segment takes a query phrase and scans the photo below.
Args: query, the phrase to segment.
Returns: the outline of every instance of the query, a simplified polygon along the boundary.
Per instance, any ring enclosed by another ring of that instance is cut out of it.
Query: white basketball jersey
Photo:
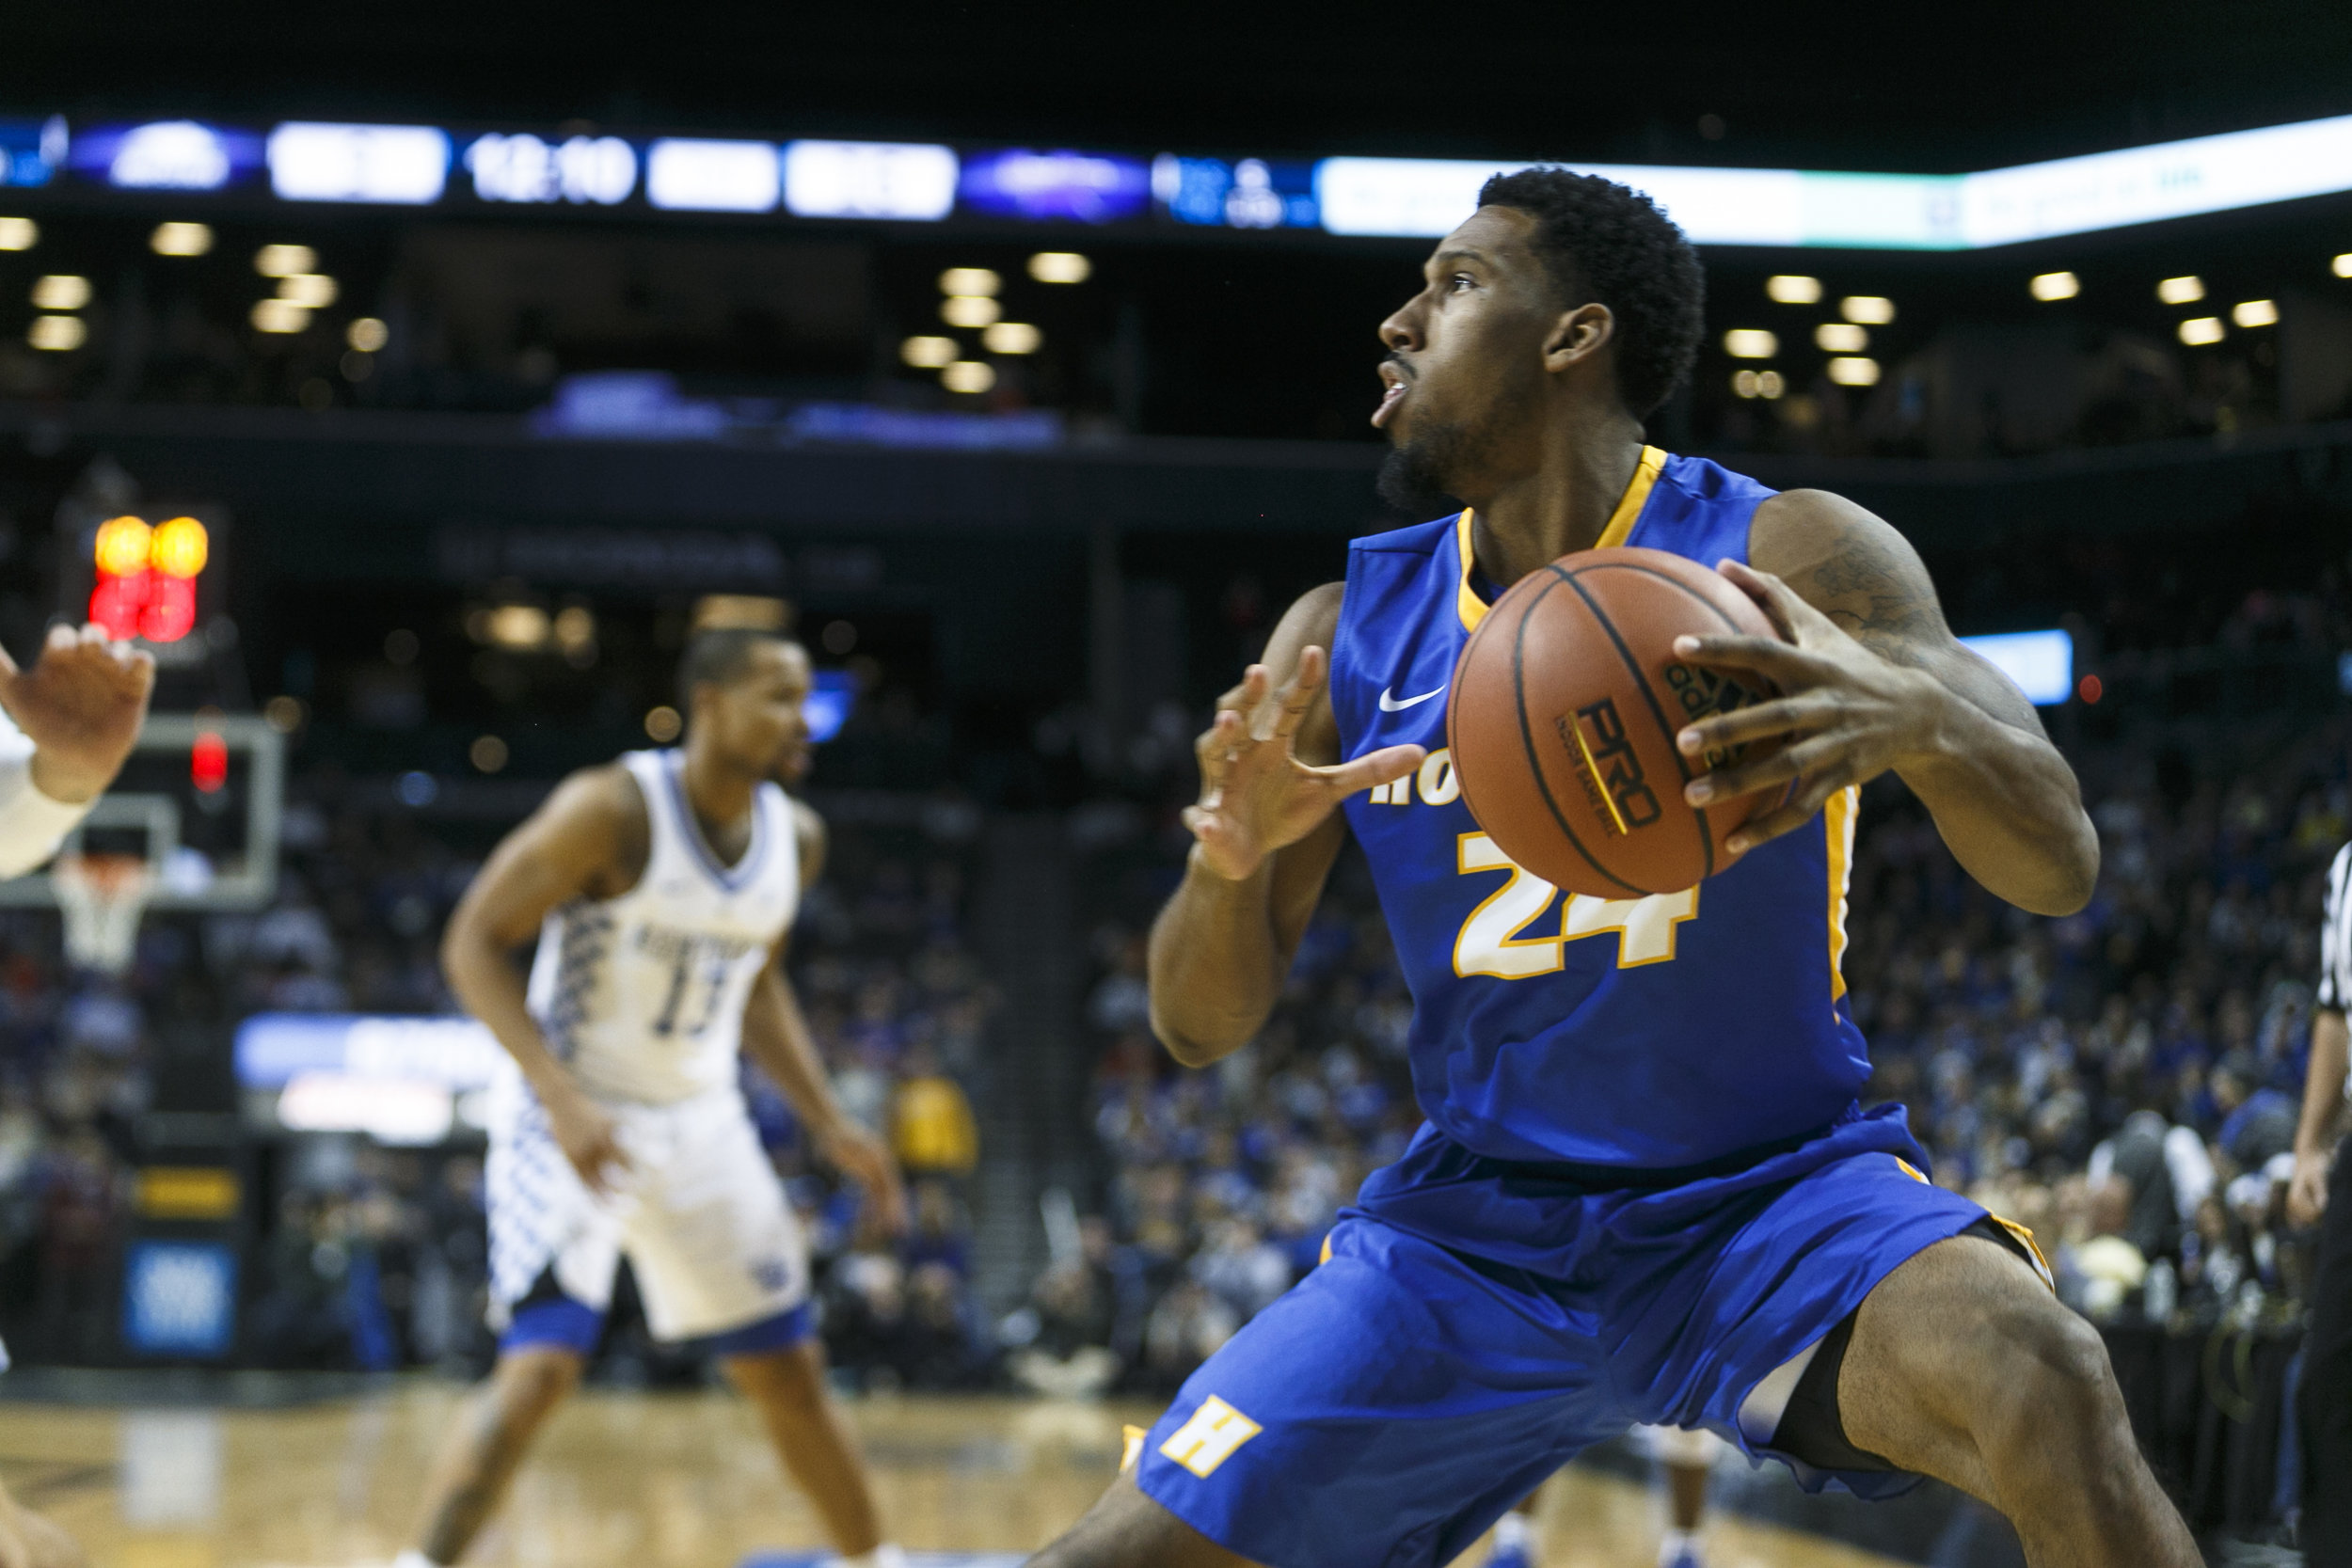
[[[647,812],[649,847],[645,866],[634,888],[611,901],[576,899],[547,916],[530,979],[529,1006],[552,1049],[589,1092],[601,1098],[667,1104],[736,1082],[742,1016],[753,983],[798,909],[800,875],[792,805],[779,786],[764,783],[756,789],[749,845],[734,866],[723,865],[705,841],[685,794],[680,752],[632,752],[620,759],[636,780]]]

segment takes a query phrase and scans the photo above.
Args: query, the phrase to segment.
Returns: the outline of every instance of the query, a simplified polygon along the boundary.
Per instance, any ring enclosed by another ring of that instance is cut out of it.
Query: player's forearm
[[[462,1006],[485,1026],[516,1064],[543,1103],[579,1092],[577,1083],[548,1044],[545,1036],[529,1011],[525,983],[509,955],[462,923],[453,923],[442,947],[443,971],[451,988]]]
[[[1227,880],[1202,866],[1197,854],[1189,858],[1184,881],[1155,921],[1150,940],[1148,972],[1152,1027],[1174,1057],[1185,1066],[1202,1067],[1231,1053],[1255,1037],[1279,999],[1287,961],[1277,937],[1272,907],[1273,858],[1246,879]]]
[[[2327,1008],[2314,1013],[2304,1096],[2294,1150],[2300,1159],[2323,1156],[2334,1143],[2344,1096],[2348,1038],[2352,1038],[2344,1012]]]
[[[1944,840],[1963,867],[1994,895],[2032,913],[2071,915],[2088,903],[2095,888],[2100,854],[2096,832],[2082,806],[2074,771],[2046,738],[1994,716],[1957,693],[1940,688],[1940,712],[1930,746],[1899,761],[1896,771],[1930,809]]]
[[[834,1096],[818,1050],[792,994],[771,975],[756,988],[744,1018],[743,1049],[775,1084],[814,1142],[822,1147],[847,1123],[847,1116]]]

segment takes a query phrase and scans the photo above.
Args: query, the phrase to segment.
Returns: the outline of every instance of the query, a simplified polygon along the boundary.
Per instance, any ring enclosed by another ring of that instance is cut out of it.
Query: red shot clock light
[[[207,796],[220,791],[227,784],[229,769],[229,752],[225,738],[216,731],[203,730],[199,732],[192,746],[190,778],[193,788]]]
[[[202,523],[191,516],[178,516],[152,527],[137,516],[124,515],[107,520],[97,531],[93,551],[96,578],[89,607],[89,618],[117,639],[139,638],[156,643],[178,641],[193,630],[196,622],[197,580],[209,558],[209,536]]]

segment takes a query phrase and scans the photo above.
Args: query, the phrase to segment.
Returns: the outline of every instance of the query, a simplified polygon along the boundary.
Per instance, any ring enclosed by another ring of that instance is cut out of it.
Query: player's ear
[[[1546,370],[1558,372],[1594,356],[1613,337],[1613,315],[1605,304],[1588,303],[1560,314],[1554,320],[1543,344]]]

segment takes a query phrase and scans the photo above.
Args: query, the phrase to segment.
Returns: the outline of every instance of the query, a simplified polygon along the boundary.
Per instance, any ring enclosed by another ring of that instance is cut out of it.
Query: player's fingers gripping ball
[[[1682,787],[1704,771],[1762,760],[1784,743],[1778,736],[1684,757],[1675,740],[1684,726],[1777,695],[1767,684],[1683,661],[1672,650],[1680,635],[1779,637],[1761,608],[1721,576],[1683,557],[1638,547],[1609,547],[1570,554],[1523,578],[1499,598],[1468,640],[1454,672],[1448,712],[1450,756],[1466,802],[1479,825],[1514,863],[1573,894],[1617,900],[1681,891],[1731,863],[1724,842],[1752,816],[1776,803],[1777,791],[1738,797],[1703,809],[1686,803]]]

